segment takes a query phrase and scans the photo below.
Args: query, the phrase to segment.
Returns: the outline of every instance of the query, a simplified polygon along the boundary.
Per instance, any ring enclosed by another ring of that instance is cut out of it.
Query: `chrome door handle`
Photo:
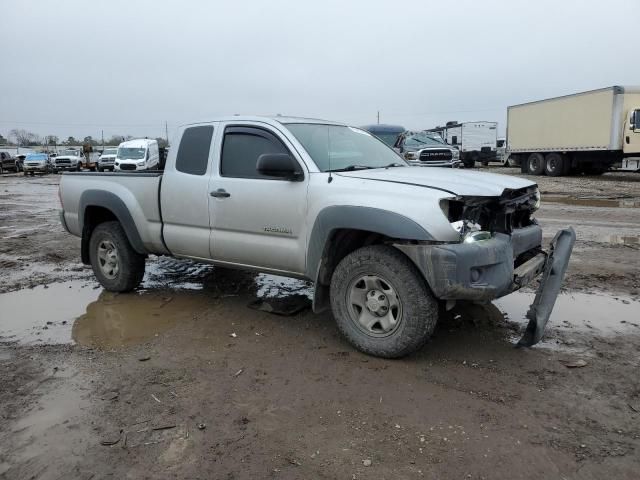
[[[231,194],[227,192],[223,189],[218,189],[218,190],[210,192],[210,196],[218,198],[227,198],[231,196]]]

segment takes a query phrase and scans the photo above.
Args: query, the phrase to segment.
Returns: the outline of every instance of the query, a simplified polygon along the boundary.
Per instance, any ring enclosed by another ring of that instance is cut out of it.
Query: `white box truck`
[[[460,153],[460,159],[465,167],[469,168],[475,165],[476,161],[480,161],[484,164],[497,159],[496,153],[497,137],[497,122],[480,121],[466,122],[459,123],[451,121],[446,123],[445,127],[437,127],[426,131],[439,133],[447,143],[459,149]]]
[[[638,169],[638,159],[631,158],[640,156],[640,87],[613,86],[606,88],[507,107],[507,151],[510,163],[520,165],[522,172],[537,175],[557,176],[581,173],[601,175],[615,164],[631,169]]]

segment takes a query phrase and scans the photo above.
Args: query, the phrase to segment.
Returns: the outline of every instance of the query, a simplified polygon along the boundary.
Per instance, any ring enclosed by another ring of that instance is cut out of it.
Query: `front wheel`
[[[381,245],[360,248],[346,256],[338,265],[331,279],[331,301],[332,309],[338,328],[351,344],[364,353],[386,358],[398,358],[414,352],[423,346],[433,332],[438,318],[438,304],[416,267],[403,254],[392,247]]]
[[[91,265],[98,280],[105,289],[114,292],[127,292],[132,290],[140,284],[144,275],[145,267],[145,257],[134,250],[129,241],[120,223],[116,221],[101,223],[93,231],[89,244]]]

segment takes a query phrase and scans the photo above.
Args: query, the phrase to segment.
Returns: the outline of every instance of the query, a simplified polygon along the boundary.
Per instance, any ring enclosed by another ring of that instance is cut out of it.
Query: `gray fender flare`
[[[402,240],[429,241],[434,239],[425,229],[413,220],[398,213],[372,207],[352,206],[331,206],[320,211],[316,218],[309,238],[306,262],[306,273],[307,277],[314,280],[315,286],[313,308],[315,312],[323,311],[328,303],[328,287],[319,282],[320,270],[329,248],[329,241],[334,231],[341,229],[352,229],[381,234],[393,239]]]
[[[103,190],[87,190],[82,193],[80,198],[78,214],[79,226],[82,233],[82,239],[81,254],[83,263],[89,264],[89,243],[90,237],[85,230],[85,213],[87,208],[91,206],[95,206],[107,209],[113,214],[122,226],[133,249],[140,254],[146,254],[148,253],[144,246],[130,212],[123,201],[116,194]]]

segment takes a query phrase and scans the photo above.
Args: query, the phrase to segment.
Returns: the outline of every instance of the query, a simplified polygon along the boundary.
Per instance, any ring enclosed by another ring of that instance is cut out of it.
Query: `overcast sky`
[[[176,125],[223,114],[284,114],[325,118],[358,125],[375,122],[378,109],[383,123],[393,123],[416,129],[429,128],[450,120],[496,120],[503,133],[507,105],[611,85],[640,84],[640,65],[638,49],[640,6],[639,0],[575,1],[502,1],[458,0],[454,2],[346,0],[192,1],[97,1],[75,0],[55,1],[3,0],[0,4],[0,134],[7,136],[11,128],[24,128],[39,134],[77,137],[111,135],[164,136],[164,121],[168,121],[170,137]]]

